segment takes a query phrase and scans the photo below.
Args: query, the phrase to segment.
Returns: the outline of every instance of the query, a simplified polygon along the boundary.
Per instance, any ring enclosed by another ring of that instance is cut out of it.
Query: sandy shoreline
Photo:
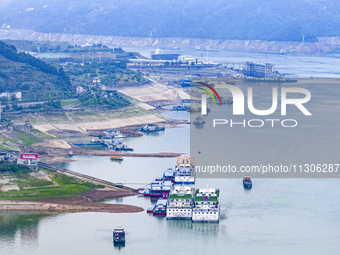
[[[4,200],[0,200],[0,211],[30,211],[53,212],[96,212],[119,213],[133,213],[145,211],[143,208],[131,205],[119,204],[108,204],[96,202],[94,201],[100,200],[128,196],[136,195],[137,193],[130,191],[123,191],[101,190],[93,190],[93,191],[80,195],[76,197],[66,198],[55,198],[45,199],[33,201],[20,201]]]

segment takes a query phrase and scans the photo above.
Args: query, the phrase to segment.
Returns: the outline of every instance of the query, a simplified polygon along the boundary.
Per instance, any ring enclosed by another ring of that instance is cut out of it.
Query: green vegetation
[[[94,94],[84,93],[80,95],[79,99],[84,107],[104,106],[108,106],[111,108],[118,108],[125,107],[131,104],[130,103],[130,102],[121,96],[116,93],[111,93],[105,97],[98,95],[100,94]]]
[[[62,68],[57,69],[57,68],[46,63],[45,62],[25,53],[18,53],[15,47],[4,42],[0,40],[0,91],[12,91],[19,90],[21,91],[40,92],[46,91],[46,87],[54,87],[54,90],[70,91],[71,87],[71,83]]]
[[[9,164],[5,163],[2,161],[0,161],[0,173],[8,172],[21,174],[22,173],[26,173],[30,172],[30,170],[27,166],[21,165],[15,164],[17,163]]]
[[[0,150],[3,151],[11,151],[14,150],[9,147],[5,145],[1,144],[0,145]]]
[[[20,91],[24,100],[30,99],[31,101],[44,99],[48,99],[48,94],[59,92],[62,96],[69,95],[71,91],[71,83],[62,68],[57,68],[42,61],[26,53],[18,53],[15,47],[7,44],[0,40],[0,92],[7,92]],[[5,98],[1,98],[2,103],[7,104],[10,100],[13,103],[17,103],[16,98],[14,97],[10,99]]]
[[[84,85],[88,84],[92,84],[94,78],[98,77],[100,79],[100,83],[107,86],[112,86],[116,84],[125,83],[131,83],[140,82],[144,80],[142,76],[138,73],[132,70],[126,68],[126,64],[128,57],[125,58],[125,59],[117,61],[106,61],[101,63],[97,62],[87,62],[83,65],[77,64],[71,64],[64,67],[66,74],[72,78],[76,82]],[[74,61],[74,59],[63,59],[59,61]]]
[[[51,101],[41,104],[31,105],[27,107],[18,106],[18,104],[17,103],[13,103],[11,108],[8,106],[5,107],[3,111],[5,112],[14,111],[28,112],[32,112],[32,110],[47,110],[60,109],[62,108],[61,103],[60,101],[55,101],[51,100]]]
[[[211,1],[204,2],[196,0],[178,1],[159,1],[151,0],[137,1],[129,0],[123,1],[118,4],[112,4],[112,0],[102,0],[99,5],[90,0],[72,1],[72,8],[70,8],[70,1],[63,0],[55,1],[48,1],[48,8],[43,8],[39,0],[25,0],[25,6],[34,8],[34,12],[24,12],[20,0],[10,0],[8,5],[0,9],[0,15],[3,21],[15,28],[24,28],[47,33],[81,34],[100,35],[146,37],[160,38],[165,37],[229,39],[254,40],[302,41],[304,35],[305,42],[314,41],[321,36],[340,36],[340,21],[339,16],[340,2],[332,0],[313,1],[299,0],[289,0],[253,1],[249,0]],[[163,39],[168,41],[173,44],[173,39]]]
[[[48,198],[62,198],[78,196],[80,194],[91,191],[95,188],[99,188],[103,186],[97,185],[87,182],[71,177],[61,174],[45,170],[41,170],[46,173],[47,173],[51,181],[43,179],[40,179],[33,177],[28,173],[23,173],[14,175],[17,179],[14,181],[20,189],[20,191],[14,191],[0,192],[0,199],[23,200],[36,200]]]
[[[23,145],[28,146],[30,146],[35,143],[38,143],[43,142],[41,140],[35,137],[23,132],[19,131],[13,130],[14,134],[22,140],[23,144]]]
[[[46,53],[56,53],[63,52],[68,49],[71,45],[69,43],[65,42],[44,41],[38,41],[18,40],[7,40],[7,39],[3,41],[11,45],[15,46],[19,51],[24,51]]]
[[[44,139],[55,139],[57,138],[53,136],[43,132],[40,132],[42,131],[35,129],[30,130],[35,134],[39,136]]]
[[[77,102],[78,101],[76,98],[75,100],[65,101],[61,101],[61,107],[64,107],[72,104]]]

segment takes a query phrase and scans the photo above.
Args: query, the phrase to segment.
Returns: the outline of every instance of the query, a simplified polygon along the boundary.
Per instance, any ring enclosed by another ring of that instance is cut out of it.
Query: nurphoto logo
[[[312,115],[303,104],[305,104],[310,101],[311,97],[310,91],[304,88],[290,87],[280,87],[281,116],[287,116],[287,105],[295,105],[304,115],[308,116]],[[266,122],[271,124],[273,128],[276,122],[280,122],[283,127],[296,127],[298,123],[295,119],[286,119],[282,120],[278,119],[251,119],[247,121],[245,119],[241,122],[233,122],[233,120],[221,119],[213,119],[213,128],[217,125],[225,125],[230,123],[231,127],[238,125],[245,127],[247,123],[249,127],[262,127]],[[253,87],[247,87],[247,102],[248,110],[253,114],[259,116],[268,116],[272,114],[277,110],[278,106],[279,91],[277,87],[272,87],[272,103],[270,109],[255,109],[253,101]],[[224,84],[223,87],[227,89],[231,92],[233,100],[233,115],[245,115],[245,96],[242,90],[237,86],[228,84]],[[221,98],[217,91],[212,86],[202,82],[198,82],[209,89],[214,93],[204,88],[198,88],[206,93],[201,95],[201,115],[207,115],[207,93],[213,100],[215,105],[217,105],[215,97],[217,97],[221,106],[223,105]],[[302,98],[288,98],[291,93],[304,95]]]

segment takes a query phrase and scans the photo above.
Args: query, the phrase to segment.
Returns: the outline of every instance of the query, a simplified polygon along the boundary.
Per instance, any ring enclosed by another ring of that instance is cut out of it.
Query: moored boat
[[[163,180],[166,181],[172,181],[173,183],[175,176],[175,171],[170,168],[166,170],[163,175]]]
[[[149,213],[153,213],[154,207],[155,206],[152,206],[148,208],[146,212]]]
[[[150,193],[150,197],[162,197],[164,192],[169,193],[173,184],[171,181],[155,181],[151,183]]]
[[[153,210],[153,215],[156,216],[166,216],[167,200],[162,198],[158,200]]]
[[[245,176],[243,180],[243,185],[245,189],[251,189],[252,187],[252,182],[250,176]]]
[[[204,189],[198,189],[195,191],[194,204],[192,216],[192,221],[195,222],[218,222],[220,213],[219,206],[219,189],[211,188],[208,188]]]
[[[195,180],[194,163],[194,157],[187,157],[189,156],[182,157],[182,156],[177,158],[177,160],[175,170],[175,175],[174,180],[175,184],[195,184]]]
[[[149,124],[144,126],[140,128],[139,127],[139,131],[149,133],[149,132],[153,132],[164,131],[165,129],[166,128],[162,125],[154,124]]]
[[[194,188],[190,186],[174,186],[171,191],[169,195],[167,206],[167,219],[191,219],[192,217],[192,210],[193,202]]]

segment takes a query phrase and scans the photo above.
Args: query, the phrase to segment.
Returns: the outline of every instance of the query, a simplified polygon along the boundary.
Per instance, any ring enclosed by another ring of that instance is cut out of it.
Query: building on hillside
[[[101,81],[99,77],[94,77],[96,78],[93,78],[92,82],[94,85],[98,85],[101,84]]]
[[[79,94],[84,93],[84,88],[81,86],[77,86],[76,89],[76,93]]]
[[[22,154],[20,154],[19,158],[17,160],[17,164],[20,164],[25,165],[31,169],[32,170],[37,170],[38,168],[39,157],[38,154],[26,153]]]
[[[8,99],[12,99],[10,98],[14,95],[20,102],[22,98],[22,93],[20,92],[4,92],[0,94],[0,97],[7,97]]]
[[[30,131],[32,128],[32,126],[29,120],[28,119],[24,121],[26,122],[24,123],[17,123],[13,124],[13,129],[16,130],[26,132]]]

